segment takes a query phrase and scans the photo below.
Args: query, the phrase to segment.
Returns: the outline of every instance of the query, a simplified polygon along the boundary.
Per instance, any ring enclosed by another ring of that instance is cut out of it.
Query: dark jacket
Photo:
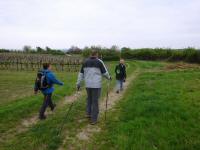
[[[116,77],[117,80],[122,80],[126,79],[126,69],[125,65],[121,64],[118,64],[115,69]]]

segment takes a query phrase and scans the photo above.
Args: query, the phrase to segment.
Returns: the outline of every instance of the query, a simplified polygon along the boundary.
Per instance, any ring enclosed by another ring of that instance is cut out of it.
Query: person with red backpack
[[[39,119],[42,119],[40,120],[46,119],[46,116],[44,114],[46,110],[46,108],[49,106],[51,108],[52,112],[56,106],[52,101],[52,95],[54,91],[55,90],[53,86],[54,84],[63,85],[63,83],[61,81],[57,80],[55,76],[51,70],[51,65],[49,63],[45,63],[44,65],[43,63],[43,70],[39,71],[36,78],[34,90],[34,91],[36,95],[39,90],[43,93],[44,97],[44,100],[42,105],[40,109],[39,115]]]

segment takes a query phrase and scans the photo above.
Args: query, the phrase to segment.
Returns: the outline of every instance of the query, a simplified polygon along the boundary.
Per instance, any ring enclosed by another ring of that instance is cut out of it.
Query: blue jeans
[[[124,80],[117,80],[117,87],[116,85],[117,91],[121,90],[122,92],[123,88],[123,84]]]

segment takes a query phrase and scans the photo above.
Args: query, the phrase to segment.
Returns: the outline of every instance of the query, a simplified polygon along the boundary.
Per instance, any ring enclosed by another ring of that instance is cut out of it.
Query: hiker
[[[52,109],[50,110],[53,111],[55,109],[56,105],[57,104],[53,104],[52,99],[52,93],[54,92],[54,88],[53,86],[54,84],[63,85],[63,83],[58,80],[57,80],[55,76],[51,70],[51,65],[49,63],[45,63],[44,65],[43,63],[43,70],[39,71],[37,75],[37,78],[35,83],[35,87],[34,90],[36,95],[39,89],[43,94],[44,96],[44,100],[42,105],[40,109],[39,115],[39,119],[46,119],[46,116],[44,115],[45,111],[48,106]]]
[[[117,83],[116,89],[117,87],[116,93],[120,93],[118,92],[123,91],[123,84],[126,80],[126,68],[124,59],[120,59],[120,63],[116,66],[115,71]]]
[[[91,120],[90,121],[91,125],[95,125],[97,122],[99,110],[98,100],[99,100],[101,93],[102,76],[109,80],[111,80],[111,77],[108,72],[102,60],[98,59],[98,52],[96,51],[92,51],[91,53],[91,57],[88,58],[83,64],[81,68],[80,72],[78,76],[77,85],[77,90],[79,90],[81,85],[81,81],[85,80],[85,84],[87,93],[87,98],[86,117]]]

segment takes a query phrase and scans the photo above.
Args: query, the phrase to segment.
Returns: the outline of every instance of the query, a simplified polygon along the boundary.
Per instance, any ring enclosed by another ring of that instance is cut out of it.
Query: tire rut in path
[[[66,136],[61,147],[60,146],[58,150],[63,150],[67,149],[63,147],[65,147],[65,145],[69,139],[74,138],[74,142],[75,141],[80,144],[80,143],[85,141],[85,142],[90,140],[90,138],[94,135],[92,134],[99,133],[101,130],[101,128],[99,124],[95,125],[91,125],[89,124],[80,129],[80,130],[76,135],[75,137],[70,137]],[[130,76],[127,80],[124,85],[124,89],[121,93],[117,94],[115,89],[111,90],[111,92],[109,94],[109,98],[107,106],[107,110],[110,110],[115,106],[116,102],[117,102],[123,98],[125,92],[131,83],[132,82],[134,81],[137,76],[138,76],[139,72],[135,71],[133,75]],[[105,108],[106,97],[101,101],[99,105],[101,112],[105,112],[106,109]],[[73,147],[73,143],[68,149],[72,149],[73,150],[77,148]],[[100,118],[102,118],[104,113],[101,113],[100,116]],[[78,121],[79,123],[79,120]]]

